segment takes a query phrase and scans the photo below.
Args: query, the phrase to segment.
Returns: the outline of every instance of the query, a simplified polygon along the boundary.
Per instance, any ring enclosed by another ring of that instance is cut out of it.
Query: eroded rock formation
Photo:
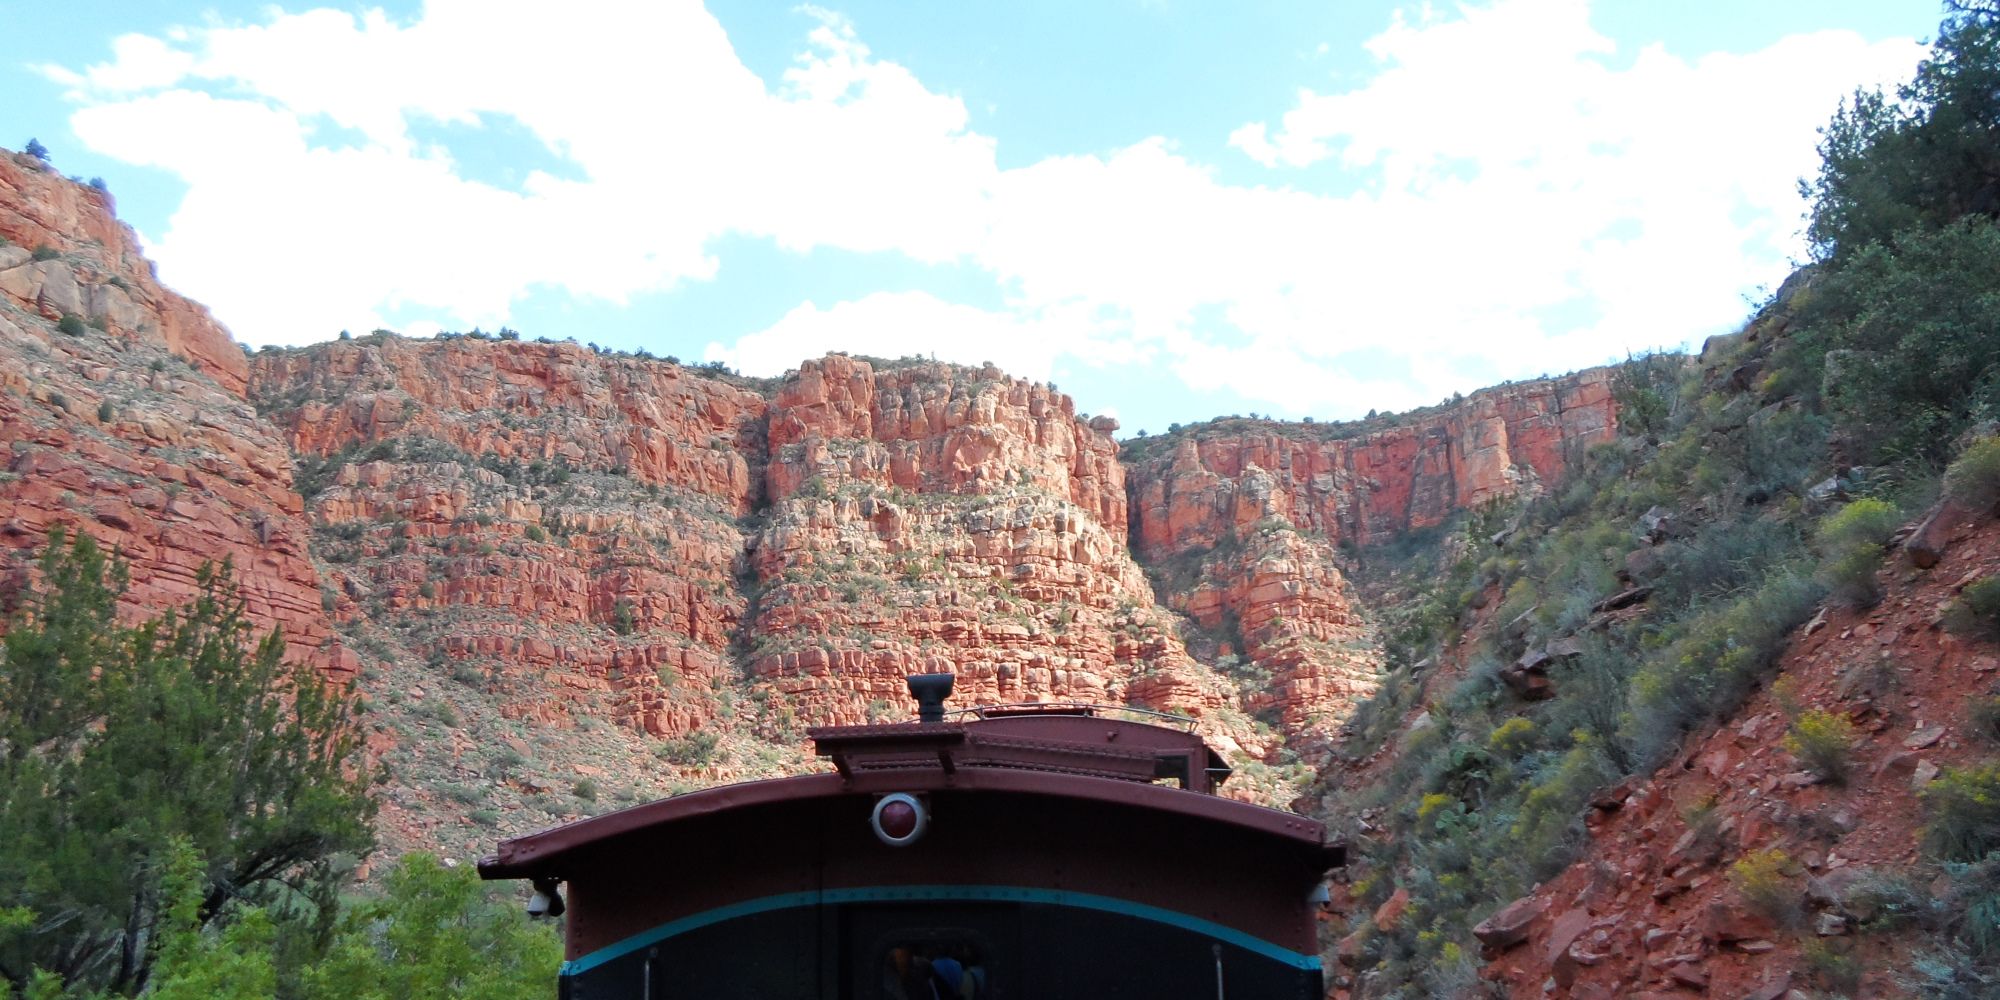
[[[1082,418],[1066,395],[993,369],[828,356],[764,383],[561,343],[378,335],[246,358],[201,308],[160,287],[103,193],[62,180],[21,157],[0,157],[0,424],[8,470],[0,485],[0,539],[19,551],[39,545],[53,524],[78,525],[123,548],[133,563],[132,610],[154,611],[184,599],[203,560],[232,559],[253,616],[285,627],[297,655],[360,680],[377,709],[371,741],[399,770],[382,812],[390,845],[454,848],[591,811],[597,784],[620,799],[800,767],[803,725],[904,715],[903,674],[947,669],[960,675],[958,704],[1069,699],[1118,702],[1191,714],[1243,767],[1237,794],[1285,802],[1310,773],[1294,752],[1323,748],[1379,669],[1371,632],[1336,563],[1342,541],[1374,542],[1492,497],[1556,480],[1575,450],[1609,432],[1610,406],[1601,373],[1513,387],[1359,437],[1297,424],[1216,425],[1123,464],[1110,420]]]
[[[1359,701],[1373,692],[1379,661],[1335,556],[1343,544],[1370,544],[1441,523],[1458,511],[1559,482],[1592,444],[1610,440],[1616,423],[1609,373],[1603,369],[1491,389],[1429,412],[1361,424],[1313,425],[1227,419],[1177,432],[1165,441],[1148,441],[1130,470],[1133,549],[1156,574],[1168,605],[1190,616],[1203,632],[1198,651],[1213,661],[1241,662],[1247,675],[1246,698],[1252,711],[1270,710],[1290,732],[1328,736]]]
[[[296,352],[270,352],[256,356],[251,392],[300,453],[321,558],[341,592],[340,617],[357,625],[409,620],[385,638],[405,658],[493,675],[502,715],[568,727],[579,714],[602,712],[656,737],[680,737],[714,720],[713,686],[729,683],[728,649],[746,605],[735,584],[743,539],[735,520],[753,507],[766,402],[757,394],[662,363],[601,357],[575,344],[463,341],[423,342],[373,336]]]
[[[1069,397],[991,369],[968,369],[932,363],[880,371],[859,359],[833,356],[806,363],[777,390],[771,416],[770,521],[750,544],[762,594],[748,667],[816,719],[859,721],[872,713],[904,711],[903,674],[940,669],[958,672],[961,702],[1050,700],[1131,701],[1150,707],[1210,716],[1236,707],[1232,692],[1190,659],[1125,544],[1125,488],[1108,422],[1079,420]],[[1248,726],[1222,724],[1230,739],[1252,740]]]
[[[43,546],[54,526],[88,532],[120,550],[131,566],[127,611],[147,615],[192,597],[201,565],[230,560],[253,622],[285,628],[292,655],[338,671],[352,667],[328,626],[286,444],[241,396],[246,368],[242,352],[202,308],[158,285],[130,230],[112,218],[108,196],[48,172],[33,158],[0,153],[0,379],[0,463],[0,544],[24,555]]]
[[[1455,512],[1561,479],[1589,446],[1610,440],[1616,425],[1609,369],[1593,369],[1562,377],[1512,384],[1478,392],[1460,402],[1402,417],[1354,424],[1306,425],[1229,419],[1189,429],[1155,445],[1134,469],[1133,528],[1135,550],[1146,560],[1165,559],[1194,547],[1210,546],[1267,518],[1279,518],[1332,542],[1370,543],[1441,523]]]

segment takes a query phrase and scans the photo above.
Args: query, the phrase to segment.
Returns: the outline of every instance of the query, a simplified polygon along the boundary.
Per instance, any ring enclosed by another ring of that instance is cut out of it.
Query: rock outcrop
[[[735,520],[753,507],[765,402],[758,394],[663,363],[603,357],[574,344],[464,341],[420,342],[379,335],[302,351],[272,351],[254,358],[252,394],[286,433],[301,460],[319,555],[341,592],[340,617],[354,629],[408,622],[385,640],[402,655],[443,669],[492,675],[503,716],[563,726],[596,712],[657,737],[678,738],[713,721],[717,704],[709,689],[729,682],[728,649],[747,605],[735,585],[743,541]]]
[[[1269,507],[1204,550],[1186,547],[1146,571],[1131,555],[1131,498],[1151,496],[1151,483],[1129,487],[1109,420],[1080,418],[1068,396],[993,369],[825,356],[770,384],[745,383],[654,359],[606,355],[570,344],[463,338],[424,342],[379,335],[254,358],[250,393],[300,456],[300,479],[342,630],[387,690],[437,692],[441,675],[474,689],[453,703],[516,724],[561,730],[613,721],[627,750],[591,767],[633,770],[648,741],[733,740],[797,750],[805,724],[863,722],[905,714],[904,674],[947,670],[959,674],[959,702],[1107,701],[1196,715],[1214,740],[1250,765],[1238,794],[1287,801],[1307,774],[1279,752],[1323,747],[1373,684],[1379,657],[1326,539]],[[1275,496],[1290,487],[1254,470],[1240,481],[1212,477],[1212,494]],[[704,767],[764,769],[799,765],[758,752]]]
[[[152,263],[143,257],[132,229],[116,219],[109,193],[66,180],[32,157],[0,151],[0,236],[33,258],[0,266],[0,291],[25,310],[55,322],[67,313],[123,339],[160,345],[207,376],[226,392],[241,398],[248,373],[243,351],[203,307],[159,285]]]
[[[1321,744],[1375,687],[1379,660],[1335,556],[1343,545],[1368,545],[1441,523],[1462,510],[1560,482],[1589,446],[1610,439],[1616,427],[1609,372],[1601,369],[1487,390],[1424,413],[1359,424],[1311,425],[1228,418],[1141,443],[1129,474],[1133,550],[1153,570],[1167,605],[1190,616],[1202,631],[1197,653],[1242,664],[1249,706]]]
[[[1278,518],[1332,543],[1368,544],[1439,524],[1458,511],[1560,481],[1591,445],[1611,440],[1617,423],[1609,369],[1592,369],[1566,376],[1513,384],[1477,392],[1463,401],[1404,416],[1354,424],[1308,425],[1229,419],[1189,428],[1148,444],[1146,455],[1133,469],[1132,519],[1135,551],[1147,561],[1166,559],[1193,548],[1213,545],[1266,519]]]
[[[246,367],[242,352],[203,309],[158,285],[130,230],[112,218],[107,194],[60,178],[29,157],[0,153],[0,376],[0,545],[24,554],[45,544],[52,527],[88,532],[121,552],[131,567],[126,612],[146,616],[192,597],[202,564],[232,562],[247,612],[260,627],[283,626],[292,657],[342,672],[353,665],[329,629],[285,443],[241,397]]]
[[[1106,422],[1080,420],[1069,397],[991,369],[968,369],[932,363],[879,371],[866,361],[833,355],[804,365],[776,391],[771,418],[770,517],[750,546],[761,594],[748,667],[813,719],[849,722],[904,708],[903,676],[914,671],[954,670],[962,703],[1056,700],[1121,701],[1205,716],[1235,708],[1234,693],[1191,660],[1125,545],[1124,475]],[[1248,726],[1224,724],[1225,736],[1249,741]]]

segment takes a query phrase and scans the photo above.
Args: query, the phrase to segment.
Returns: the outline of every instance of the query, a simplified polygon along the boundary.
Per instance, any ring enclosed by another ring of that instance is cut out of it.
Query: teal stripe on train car
[[[916,885],[851,888],[787,893],[739,902],[699,913],[660,925],[563,964],[560,975],[575,976],[677,935],[725,921],[774,910],[824,904],[925,901],[954,902],[1014,902],[1072,907],[1140,918],[1185,929],[1299,969],[1318,971],[1322,968],[1319,956],[1302,954],[1210,920],[1172,910],[1106,896],[1062,890],[1001,886],[963,885]]]

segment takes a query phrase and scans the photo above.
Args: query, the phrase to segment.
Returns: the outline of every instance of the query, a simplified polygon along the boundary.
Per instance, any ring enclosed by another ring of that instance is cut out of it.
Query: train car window
[[[999,956],[987,936],[976,931],[957,928],[915,928],[895,931],[878,939],[874,948],[877,995],[882,1000],[990,1000],[998,996],[992,985],[996,976],[1004,979],[1005,971],[994,967]]]

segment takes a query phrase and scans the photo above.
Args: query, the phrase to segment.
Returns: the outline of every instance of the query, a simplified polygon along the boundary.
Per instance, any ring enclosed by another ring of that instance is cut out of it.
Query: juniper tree
[[[269,905],[273,918],[291,921],[293,937],[330,933],[335,895],[349,862],[372,848],[372,777],[345,697],[305,669],[285,663],[282,635],[254,636],[227,564],[202,568],[193,601],[142,625],[120,625],[115,608],[128,574],[119,558],[107,558],[87,534],[70,539],[54,533],[35,577],[7,615],[0,659],[0,912],[15,915],[0,924],[0,980],[24,990],[40,969],[78,989],[130,994],[144,987],[155,953],[155,933],[171,904],[160,889],[174,842],[186,843],[199,869],[198,919],[207,922],[243,901]]]

